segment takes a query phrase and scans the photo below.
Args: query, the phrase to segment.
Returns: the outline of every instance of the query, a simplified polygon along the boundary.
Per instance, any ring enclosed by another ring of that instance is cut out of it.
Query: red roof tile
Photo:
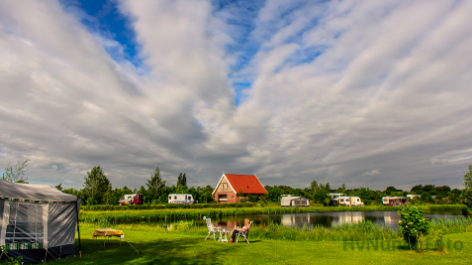
[[[262,185],[258,179],[255,175],[241,175],[229,174],[225,174],[226,177],[229,182],[237,194],[241,191],[246,194],[267,194],[267,192]]]

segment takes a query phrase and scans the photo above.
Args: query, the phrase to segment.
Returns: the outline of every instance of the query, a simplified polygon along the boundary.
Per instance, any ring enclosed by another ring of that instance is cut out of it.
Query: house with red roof
[[[241,198],[247,198],[248,195],[262,195],[267,194],[267,192],[255,174],[253,175],[245,175],[229,174],[223,173],[215,189],[212,194],[216,202],[221,203],[238,203]],[[243,195],[238,197],[238,194]]]

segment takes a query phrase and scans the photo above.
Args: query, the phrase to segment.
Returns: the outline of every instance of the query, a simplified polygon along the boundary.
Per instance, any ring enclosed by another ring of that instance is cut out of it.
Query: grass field
[[[114,228],[123,230],[126,236],[120,247],[119,240],[113,239],[104,246],[102,238],[95,244],[91,237],[94,229],[94,225],[81,225],[82,243],[82,258],[75,258],[51,262],[51,264],[336,264],[340,263],[349,264],[469,264],[472,259],[472,232],[448,234],[443,239],[451,243],[453,247],[455,242],[461,241],[462,249],[459,248],[460,244],[456,242],[456,250],[452,247],[443,252],[435,251],[433,247],[422,252],[411,251],[400,240],[378,241],[384,244],[374,250],[373,246],[367,247],[368,242],[362,241],[353,242],[345,241],[284,241],[253,239],[250,238],[251,244],[241,243],[236,244],[222,243],[211,240],[204,241],[204,236],[198,235],[186,235],[168,232],[159,227],[155,227],[143,225],[119,225]],[[380,248],[386,246],[389,241],[389,247]],[[395,247],[392,246],[395,241]]]
[[[116,210],[110,211],[81,211],[79,217],[81,221],[93,223],[102,218],[115,223],[147,221],[162,219],[180,220],[185,219],[200,219],[204,216],[208,216],[213,218],[218,217],[244,215],[267,214],[297,213],[310,212],[356,211],[398,211],[402,207],[382,206],[348,207],[314,207],[300,208],[282,207],[277,207],[221,208],[185,209],[160,209],[144,210],[130,209],[123,207],[121,211]],[[456,212],[460,214],[465,205],[425,205],[425,212],[450,211]]]

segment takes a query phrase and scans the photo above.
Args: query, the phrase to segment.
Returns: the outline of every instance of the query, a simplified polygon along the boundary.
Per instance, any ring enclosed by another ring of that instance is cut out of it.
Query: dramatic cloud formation
[[[336,187],[344,183],[349,187],[366,186],[383,189],[388,185],[408,189],[419,182],[460,187],[467,164],[472,163],[472,88],[472,17],[472,1],[335,1],[327,2],[270,0],[249,5],[244,2],[221,3],[214,1],[116,1],[116,11],[128,21],[127,28],[132,34],[127,43],[95,25],[96,21],[77,6],[65,2],[33,1],[26,5],[13,1],[0,1],[0,166],[31,158],[29,178],[32,183],[81,187],[85,173],[96,165],[102,165],[115,186],[140,187],[158,165],[163,172],[164,178],[174,183],[179,172],[186,172],[190,185],[215,185],[223,171],[230,173],[256,173],[264,184],[306,187],[313,179]]]

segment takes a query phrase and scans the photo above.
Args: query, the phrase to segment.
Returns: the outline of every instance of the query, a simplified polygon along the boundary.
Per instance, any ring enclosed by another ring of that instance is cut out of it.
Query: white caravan
[[[334,200],[338,201],[339,205],[350,206],[364,206],[364,204],[358,196],[341,196],[337,198]]]
[[[190,204],[194,203],[194,200],[191,194],[169,194],[168,199],[168,203],[171,204]]]
[[[282,197],[281,202],[281,206],[284,207],[309,207],[310,205],[310,203],[308,199],[297,196],[293,196],[290,195]]]

